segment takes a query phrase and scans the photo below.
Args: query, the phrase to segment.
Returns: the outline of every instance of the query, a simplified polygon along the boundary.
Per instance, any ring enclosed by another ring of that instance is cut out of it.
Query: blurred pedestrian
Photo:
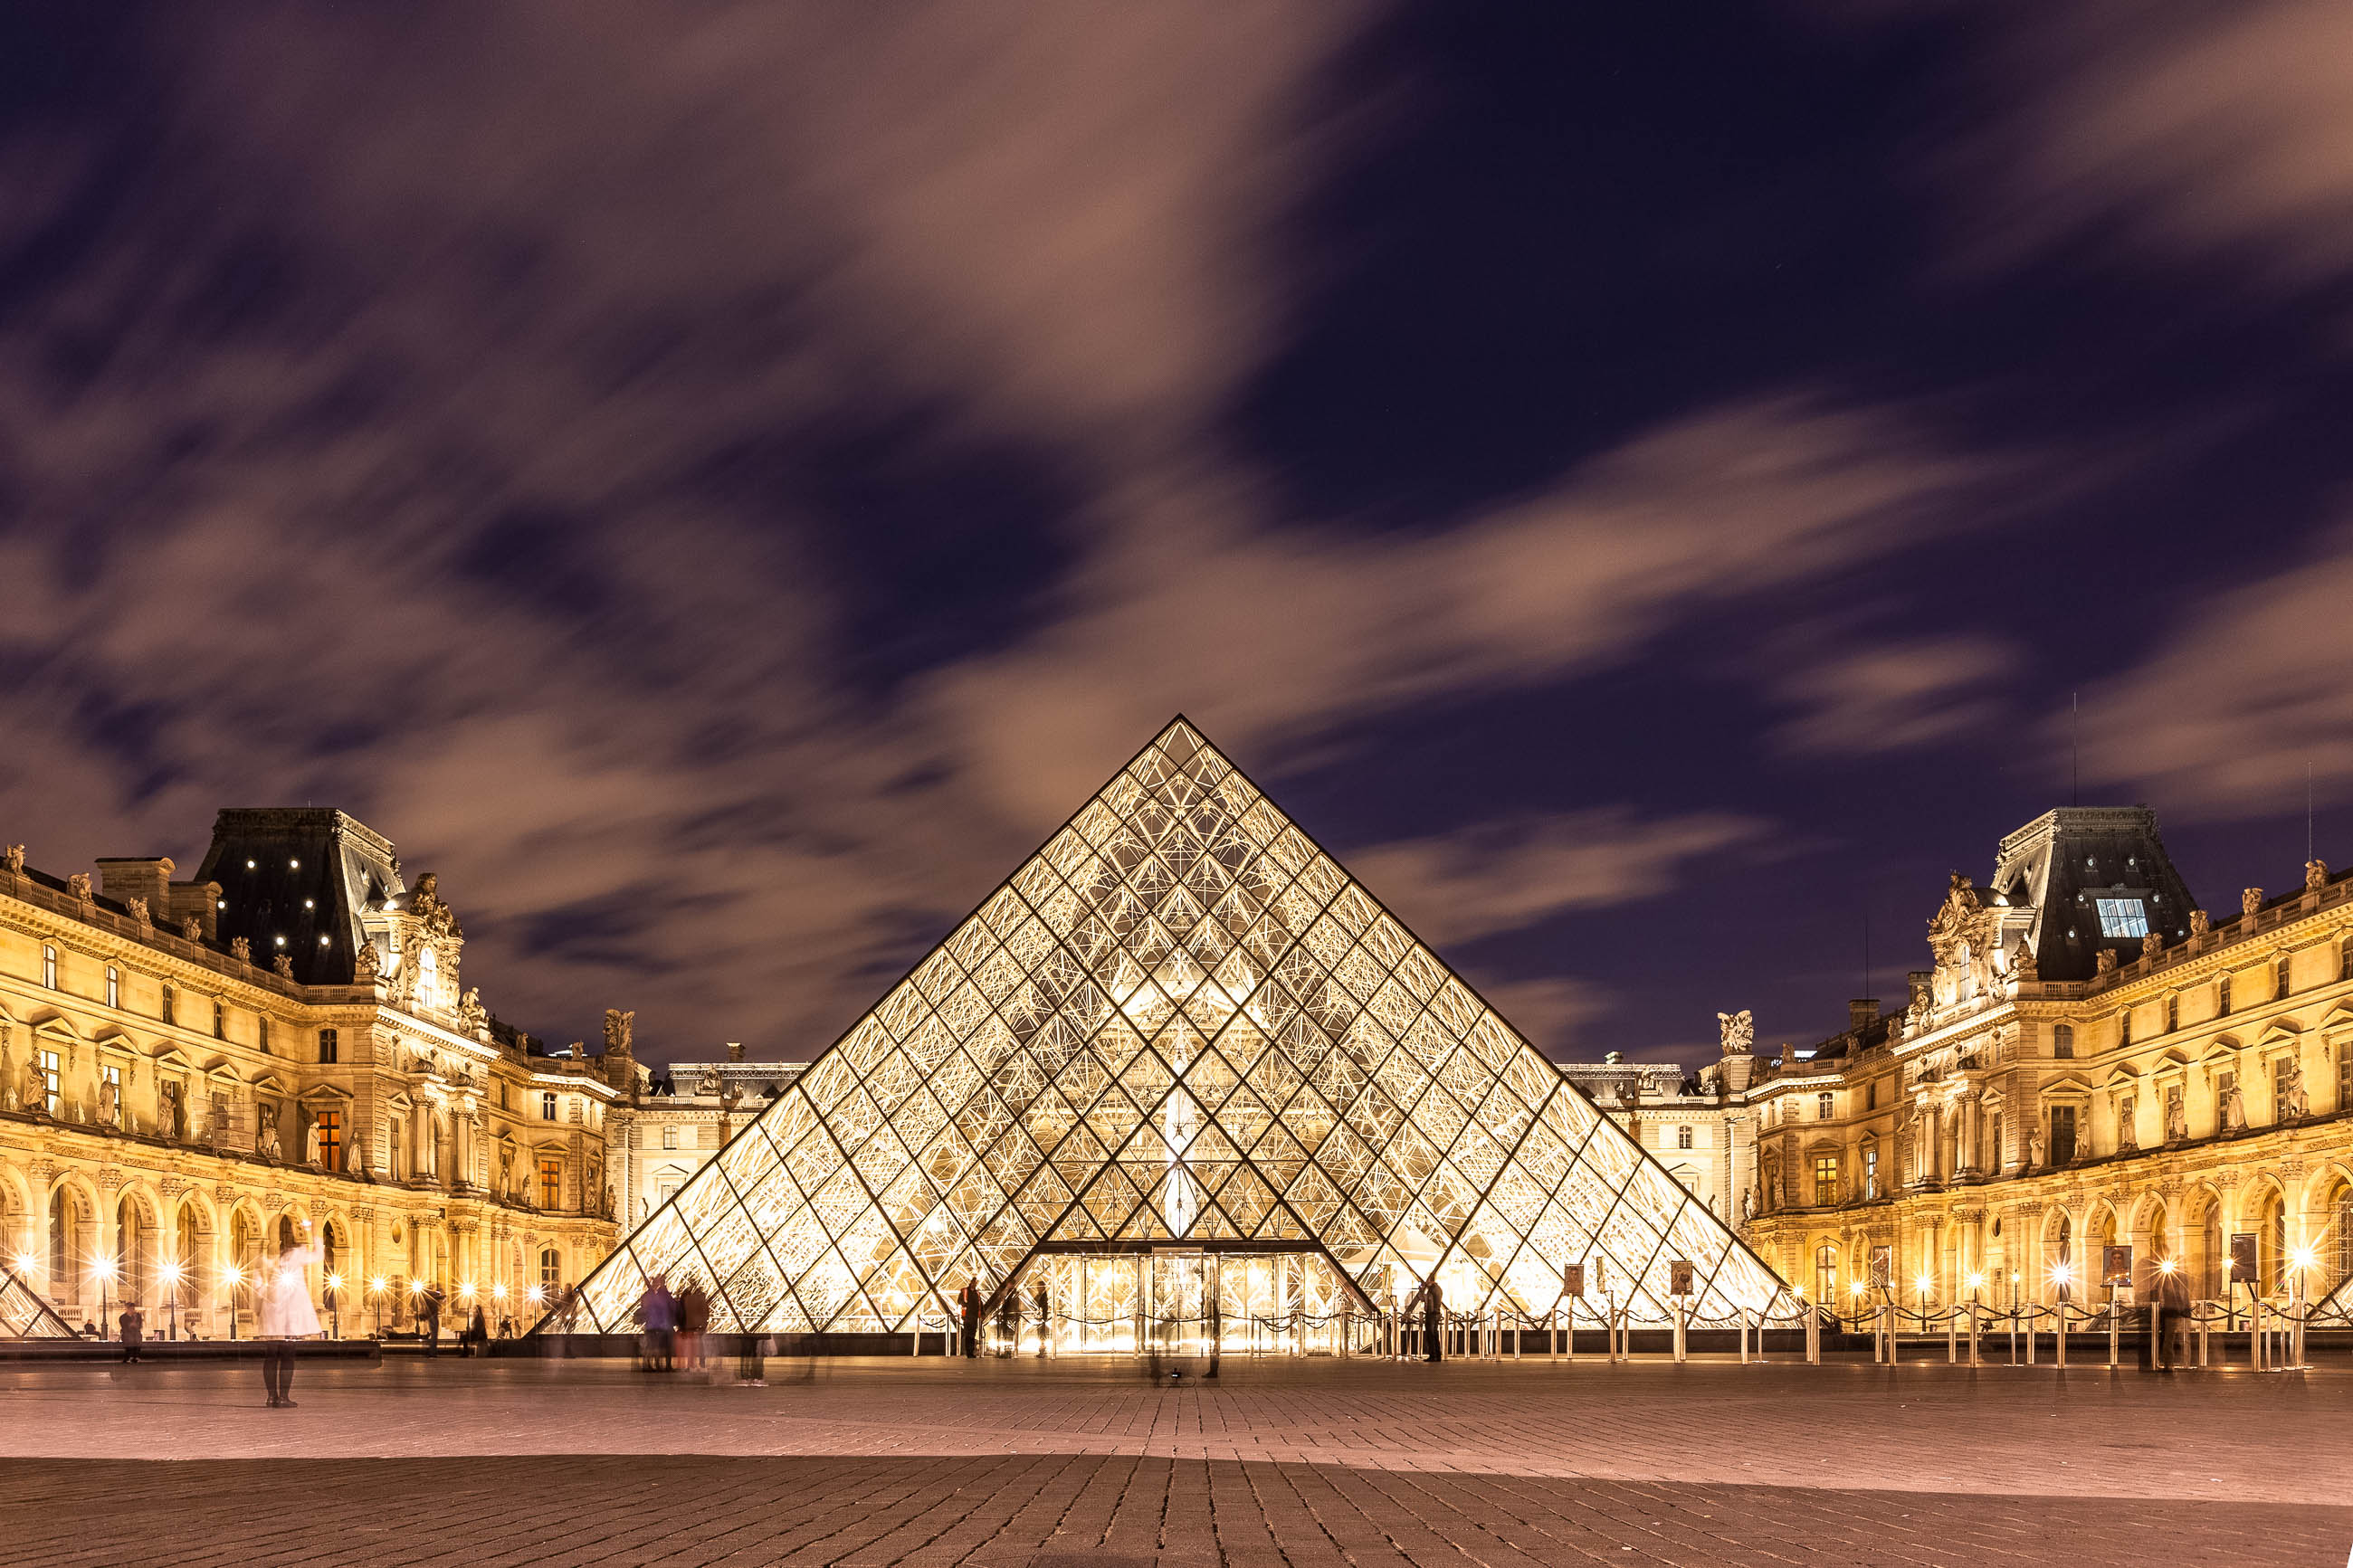
[[[703,1371],[703,1335],[708,1327],[710,1315],[710,1299],[699,1281],[690,1281],[679,1295],[677,1304],[679,1327],[681,1342],[680,1359],[688,1370]]]
[[[2190,1301],[2187,1279],[2178,1268],[2159,1271],[2152,1309],[2151,1331],[2158,1369],[2168,1373],[2187,1358]],[[2177,1355],[2175,1335],[2180,1338],[2180,1351]]]
[[[269,1407],[294,1407],[290,1388],[294,1362],[294,1340],[319,1335],[322,1331],[312,1304],[305,1270],[322,1260],[322,1249],[290,1235],[274,1263],[264,1266],[259,1281],[259,1326],[262,1342],[262,1369]],[[310,1222],[302,1220],[301,1230],[307,1236]]]
[[[125,1363],[141,1362],[143,1341],[143,1315],[135,1300],[126,1302],[119,1320],[122,1351],[121,1361]]]
[[[473,1309],[466,1332],[468,1346],[467,1353],[470,1356],[486,1356],[490,1335],[484,1309],[478,1303]]]
[[[427,1285],[420,1299],[421,1330],[425,1342],[425,1351],[427,1357],[437,1356],[440,1333],[441,1313],[447,1300],[446,1293],[438,1281]]]
[[[673,1348],[677,1320],[675,1298],[669,1289],[666,1275],[653,1275],[640,1300],[640,1316],[644,1326],[643,1370],[667,1372],[673,1369]]]

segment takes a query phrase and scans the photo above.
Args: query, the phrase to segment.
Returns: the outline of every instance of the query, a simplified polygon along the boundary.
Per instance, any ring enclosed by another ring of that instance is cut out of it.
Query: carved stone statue
[[[2137,1151],[2137,1096],[2127,1095],[2121,1100],[2118,1106],[2118,1147],[2120,1152]]]
[[[2263,899],[2263,890],[2260,888],[2247,888],[2242,891],[2242,912],[2243,917],[2252,919],[2258,912]]]
[[[79,903],[89,905],[95,902],[90,875],[87,873],[74,873],[68,878],[68,889],[70,895]]]
[[[318,1119],[314,1115],[309,1121],[305,1134],[305,1163],[313,1167],[321,1165],[322,1151],[322,1133]]]
[[[2221,1131],[2232,1132],[2244,1131],[2247,1125],[2244,1113],[2242,1097],[2233,1073],[2224,1073],[2219,1098],[2219,1116]]]
[[[613,1218],[615,1206],[615,1194],[613,1187],[608,1184],[603,1187],[599,1214],[600,1218],[609,1220]]]
[[[2189,913],[2189,931],[2192,937],[2201,937],[2210,933],[2211,927],[2211,915],[2204,909],[2193,909]]]
[[[721,1089],[721,1079],[715,1068],[707,1068],[698,1077],[695,1092],[699,1096],[717,1096]],[[1622,1099],[1625,1086],[1620,1085]]]
[[[2116,972],[2117,965],[2117,957],[2114,949],[2104,947],[2097,952],[2095,962],[2095,972],[2101,975],[2111,975]]]
[[[2188,1134],[2184,1097],[2181,1089],[2177,1086],[2168,1089],[2164,1111],[2164,1134],[2167,1143],[2177,1143],[2186,1141]]]
[[[2144,934],[2142,945],[2142,955],[2144,959],[2153,962],[2162,953],[2163,939],[2161,932],[2153,930]]]
[[[1736,1013],[1718,1012],[1721,1053],[1727,1056],[1750,1052],[1753,1048],[1754,1036],[1753,1012],[1747,1008]]]
[[[230,947],[231,956],[238,962],[249,964],[252,959],[249,939],[243,936],[236,936],[231,941]]]
[[[294,978],[291,956],[283,952],[274,955],[272,966],[274,973],[281,978],[290,980]]]
[[[364,1165],[364,1135],[359,1129],[354,1128],[344,1152],[344,1170],[346,1173],[356,1175],[363,1172]]]
[[[2296,1121],[2307,1116],[2309,1109],[2300,1061],[2294,1055],[2285,1058],[2278,1079],[2275,1092],[2278,1101],[2276,1114],[2279,1121]]]
[[[46,1114],[47,1091],[47,1079],[37,1050],[29,1053],[22,1074],[19,1108],[28,1112]]]
[[[280,1139],[279,1118],[276,1108],[266,1104],[257,1105],[257,1127],[256,1152],[267,1159],[277,1160],[283,1156]]]
[[[2328,867],[2325,861],[2316,858],[2307,861],[2305,866],[2305,890],[2309,891],[2317,891],[2325,888],[2328,878]]]
[[[98,1092],[97,1119],[100,1125],[117,1126],[120,1111],[120,1092],[117,1085],[111,1079],[101,1079]]]
[[[461,1027],[470,1032],[478,1032],[488,1026],[488,1014],[480,998],[479,988],[470,988],[465,992],[457,1007],[457,1015]]]
[[[174,1081],[163,1085],[164,1121],[173,1140],[185,1142],[187,1135],[185,1092],[182,1085]]]
[[[633,1048],[634,1012],[607,1008],[604,1016],[604,1035],[605,1047],[607,1052],[629,1053]]]
[[[12,844],[5,847],[5,868],[12,877],[21,876],[26,863],[26,847],[22,844]]]
[[[373,941],[364,936],[354,952],[354,983],[358,984],[372,984],[379,978],[381,971],[380,954]]]
[[[134,896],[126,900],[126,907],[131,917],[136,924],[142,926],[153,925],[149,900],[142,897]]]
[[[2022,938],[2015,948],[2011,965],[2014,977],[2021,983],[2035,983],[2039,981],[2039,961],[2031,942]]]
[[[2038,1169],[2043,1165],[2045,1148],[2042,1135],[2039,1127],[2029,1131],[2026,1140],[2026,1164],[2029,1169]]]
[[[194,915],[189,915],[183,918],[179,929],[181,937],[185,940],[193,942],[200,941],[202,936],[202,924],[200,917]]]

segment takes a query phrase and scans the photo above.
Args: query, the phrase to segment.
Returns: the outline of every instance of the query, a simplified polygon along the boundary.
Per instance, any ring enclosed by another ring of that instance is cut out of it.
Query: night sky
[[[26,5],[0,18],[0,835],[58,876],[107,855],[168,853],[192,872],[220,805],[338,804],[392,837],[467,922],[466,975],[498,1014],[560,1042],[630,1006],[646,1055],[812,1054],[1179,710],[1556,1056],[1709,1058],[1717,1009],[1754,1007],[1764,1046],[1839,1028],[1869,957],[1895,999],[1951,868],[1985,877],[1997,837],[2069,798],[2074,740],[2084,804],[2147,802],[2205,905],[2300,880],[2309,770],[2320,856],[2353,858],[2353,28],[2342,0],[2301,4],[1283,5]]]

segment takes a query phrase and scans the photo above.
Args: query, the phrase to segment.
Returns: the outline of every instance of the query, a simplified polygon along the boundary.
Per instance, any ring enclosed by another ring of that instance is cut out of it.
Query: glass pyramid
[[[1689,1261],[1696,1319],[1767,1308],[1783,1291],[1774,1273],[1180,717],[583,1281],[578,1327],[629,1331],[650,1278],[704,1287],[719,1331],[871,1332],[937,1328],[968,1280],[991,1304],[1048,1293],[1071,1349],[1132,1349],[1153,1320],[1329,1321],[1338,1313],[1390,1309],[1435,1272],[1448,1310],[1546,1313],[1561,1300],[1564,1266],[1583,1264],[1588,1315],[1605,1296],[1639,1323],[1671,1321],[1671,1264]]]
[[[43,1299],[14,1273],[0,1268],[0,1339],[25,1339],[75,1338],[74,1332]]]

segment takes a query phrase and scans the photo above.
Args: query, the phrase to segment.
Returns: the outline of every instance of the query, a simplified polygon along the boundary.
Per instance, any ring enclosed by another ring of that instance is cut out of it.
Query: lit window
[[[60,1092],[60,1071],[58,1052],[42,1049],[37,1053],[45,1087],[45,1107],[47,1114],[54,1118],[58,1113]]]
[[[1694,1149],[1694,1130],[1690,1126],[1679,1126],[1676,1131],[1676,1148],[1683,1150]]]
[[[538,1161],[540,1185],[541,1207],[554,1210],[560,1205],[563,1184],[563,1163],[559,1157],[543,1156]]]
[[[1815,1192],[1814,1202],[1817,1206],[1830,1206],[1839,1202],[1839,1160],[1835,1154],[1823,1154],[1815,1159]]]
[[[1817,1098],[1818,1120],[1827,1121],[1832,1119],[1834,1114],[1834,1094],[1830,1091],[1821,1091]]]
[[[44,944],[42,951],[42,964],[43,984],[47,989],[58,989],[58,952],[54,945]]]
[[[110,1008],[121,1008],[121,980],[119,969],[110,964],[105,970],[105,1005]]]
[[[338,1030],[331,1026],[320,1029],[318,1037],[319,1053],[318,1060],[322,1065],[334,1065],[338,1063],[339,1045]]]
[[[543,1121],[553,1121],[558,1120],[557,1095],[553,1091],[543,1091],[542,1098],[542,1115]]]
[[[552,1247],[540,1251],[540,1285],[552,1293],[561,1286],[561,1262],[560,1252]]]
[[[319,1131],[321,1166],[330,1172],[341,1169],[342,1131],[342,1113],[335,1110],[322,1110],[316,1113],[314,1120]]]
[[[2108,938],[2140,938],[2149,933],[2145,906],[2139,899],[2101,898],[2094,901],[2103,936]]]
[[[678,1129],[674,1126],[664,1126],[661,1131],[661,1147],[665,1150],[674,1150],[678,1148]]]
[[[1875,1142],[1864,1145],[1862,1152],[1863,1177],[1863,1196],[1868,1199],[1879,1196],[1878,1152]]]

